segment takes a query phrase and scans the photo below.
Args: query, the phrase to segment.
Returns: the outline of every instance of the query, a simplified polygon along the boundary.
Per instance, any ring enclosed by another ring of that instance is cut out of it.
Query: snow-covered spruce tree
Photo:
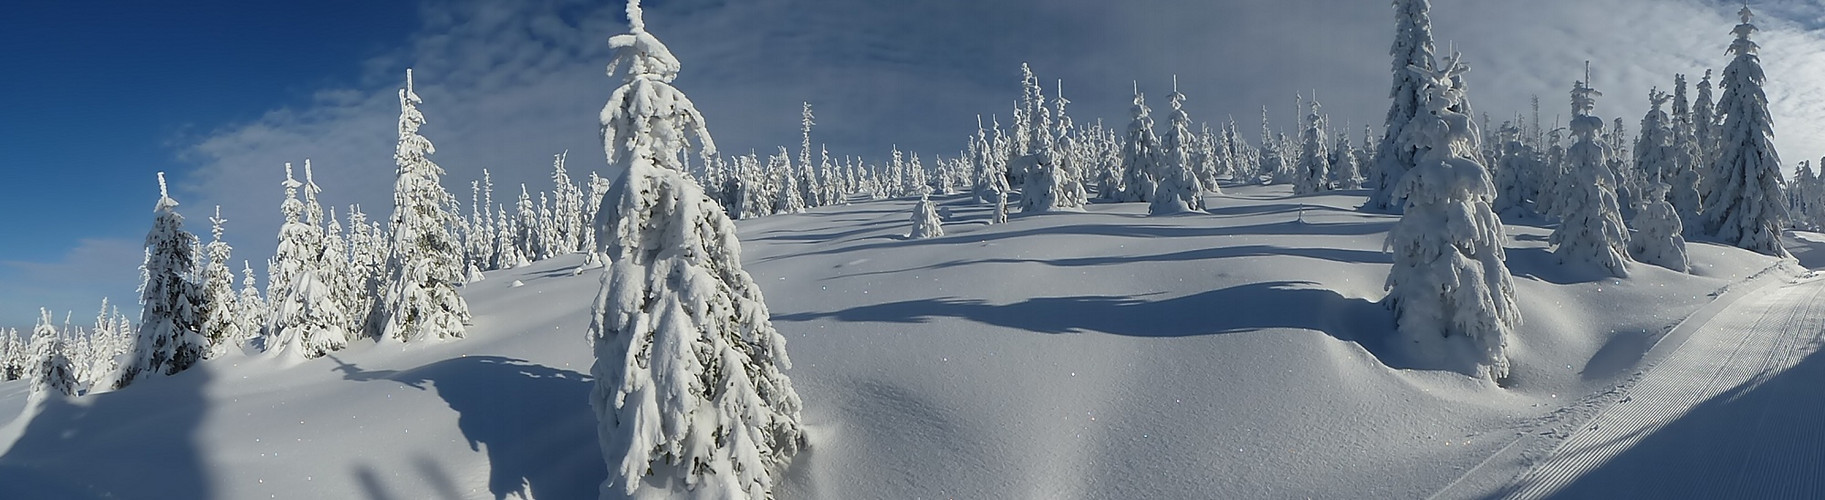
[[[516,203],[516,230],[514,238],[514,244],[519,253],[530,261],[538,261],[547,258],[542,246],[542,226],[537,209],[531,199],[527,186],[522,182],[522,191]]]
[[[1426,97],[1421,93],[1427,83],[1410,71],[1408,67],[1424,67],[1432,62],[1434,54],[1433,40],[1429,18],[1429,0],[1396,0],[1393,4],[1396,16],[1395,35],[1390,51],[1392,58],[1392,83],[1389,95],[1392,100],[1384,122],[1382,140],[1374,150],[1373,160],[1368,163],[1370,185],[1374,189],[1365,208],[1386,211],[1399,210],[1403,206],[1396,193],[1399,181],[1421,153],[1417,144],[1401,142],[1403,137],[1411,137],[1402,130],[1417,116],[1426,113],[1421,107]]]
[[[1526,186],[1528,178],[1534,174],[1530,164],[1531,152],[1519,138],[1519,130],[1509,123],[1504,123],[1493,136],[1493,140],[1498,146],[1493,155],[1486,155],[1494,164],[1492,169],[1498,193],[1491,207],[1499,214],[1507,214],[1523,208],[1524,203],[1528,196]]]
[[[155,205],[155,222],[146,239],[146,256],[142,271],[140,328],[128,358],[115,382],[115,388],[123,388],[155,374],[171,375],[186,370],[202,359],[207,349],[207,341],[200,332],[202,320],[200,313],[202,298],[191,277],[195,275],[193,253],[197,248],[196,236],[182,229],[182,216],[176,212],[177,202],[168,196],[163,172],[159,172],[160,198]]]
[[[1159,142],[1153,130],[1153,122],[1143,94],[1139,91],[1137,84],[1131,109],[1132,117],[1124,143],[1124,152],[1122,164],[1122,190],[1116,201],[1127,202],[1150,201],[1156,187],[1156,173],[1159,169]]]
[[[1607,145],[1597,140],[1604,124],[1602,119],[1591,115],[1598,92],[1587,85],[1586,81],[1577,81],[1571,93],[1572,117],[1570,125],[1574,143],[1567,151],[1566,167],[1569,183],[1563,186],[1565,196],[1561,198],[1558,210],[1562,220],[1549,239],[1562,263],[1585,263],[1594,265],[1617,277],[1627,277],[1626,263],[1632,260],[1628,252],[1628,230],[1623,222],[1614,190],[1617,181],[1607,165],[1610,151]]]
[[[1175,75],[1173,92],[1168,96],[1171,112],[1165,133],[1160,137],[1159,161],[1155,170],[1157,185],[1150,200],[1149,215],[1167,215],[1203,211],[1203,186],[1197,178],[1192,156],[1195,138],[1190,130],[1191,123],[1188,114],[1183,108],[1184,95],[1178,91]]]
[[[205,248],[207,262],[203,272],[203,289],[202,334],[208,341],[209,348],[206,352],[205,357],[215,357],[226,352],[227,347],[242,338],[241,327],[245,322],[238,316],[243,312],[233,288],[234,276],[227,263],[231,255],[231,248],[223,239],[223,224],[227,221],[221,216],[219,204],[214,217],[210,218],[212,225],[212,241]]]
[[[1721,84],[1725,90],[1718,103],[1719,112],[1726,118],[1718,136],[1719,152],[1713,169],[1719,176],[1702,215],[1706,231],[1722,242],[1771,256],[1787,256],[1780,239],[1781,228],[1787,217],[1780,162],[1772,140],[1773,132],[1767,99],[1762,88],[1765,79],[1757,54],[1758,45],[1749,39],[1756,28],[1752,23],[1752,13],[1746,5],[1739,13],[1742,21],[1732,32],[1738,37],[1729,48],[1736,58],[1726,67]]]
[[[359,335],[371,331],[368,323],[384,287],[381,282],[385,268],[387,255],[386,240],[378,223],[369,221],[359,205],[351,205],[349,209],[348,239],[350,263],[350,281],[354,286],[354,296],[345,312],[350,316],[351,336]],[[487,234],[493,234],[492,229],[488,229]],[[482,220],[484,226],[488,225],[486,220]]]
[[[1303,118],[1304,125],[1301,135],[1301,146],[1299,159],[1296,169],[1297,176],[1294,181],[1294,194],[1307,194],[1330,190],[1328,180],[1327,141],[1324,116],[1320,112],[1320,105],[1315,96],[1307,102],[1307,112]]]
[[[286,178],[281,184],[285,192],[285,198],[281,205],[282,221],[278,237],[279,241],[273,256],[269,261],[268,286],[266,294],[268,309],[262,316],[265,321],[262,330],[266,333],[263,348],[271,350],[280,345],[275,339],[294,325],[282,323],[283,311],[301,308],[288,302],[296,297],[294,289],[306,276],[315,274],[321,245],[319,232],[312,229],[305,219],[306,205],[296,197],[298,189],[307,186],[293,177],[290,163],[285,163]]]
[[[1391,196],[1405,201],[1404,214],[1390,231],[1386,246],[1393,254],[1393,265],[1386,283],[1389,293],[1386,302],[1395,307],[1400,335],[1415,356],[1497,381],[1507,377],[1509,365],[1506,349],[1511,333],[1521,320],[1512,280],[1504,264],[1504,227],[1489,206],[1497,193],[1485,168],[1449,147],[1471,133],[1470,117],[1451,110],[1464,95],[1452,83],[1452,77],[1467,70],[1455,56],[1439,69],[1430,71],[1417,66],[1409,69],[1421,84],[1420,114],[1408,123],[1399,124],[1403,137],[1397,144],[1418,144],[1423,155],[1404,173]]]
[[[323,252],[319,257],[316,269],[320,278],[328,288],[331,298],[336,302],[339,325],[351,341],[359,335],[349,335],[350,332],[358,332],[361,325],[359,319],[354,317],[350,312],[359,307],[359,288],[365,285],[365,280],[359,280],[343,235],[343,230],[337,218],[335,209],[331,207],[329,211],[328,226],[325,231]]]
[[[807,208],[798,184],[798,176],[793,173],[794,169],[786,149],[782,145],[778,153],[769,157],[768,170],[779,176],[779,183],[774,198],[773,214],[792,214],[804,212]]]
[[[439,183],[443,170],[427,157],[435,151],[430,141],[417,132],[426,120],[416,107],[422,101],[413,90],[411,72],[408,68],[406,87],[398,92],[402,110],[398,123],[399,139],[395,156],[397,171],[388,259],[383,283],[386,289],[373,322],[380,337],[407,341],[428,338],[461,338],[470,319],[466,303],[455,289],[464,282],[460,242],[449,232],[455,221],[455,215],[446,211],[450,196]]]
[[[1044,106],[1044,97],[1027,67],[1023,63],[1023,71],[1030,78],[1026,102],[1032,107],[1026,111],[1026,126],[1030,128],[1027,151],[1009,162],[1009,170],[1018,173],[1023,182],[1021,191],[1020,212],[1025,213],[1036,213],[1078,209],[1082,206],[1077,204],[1064,193],[1070,186],[1070,181],[1061,163],[1069,154],[1068,149],[1059,145],[1053,134],[1051,111]],[[914,159],[917,166],[917,154]]]
[[[1062,96],[1062,79],[1058,84],[1058,95],[1054,97],[1055,111],[1055,149],[1057,153],[1054,158],[1057,180],[1053,188],[1056,207],[1073,211],[1080,210],[1089,202],[1085,186],[1084,164],[1088,162],[1084,158],[1083,150],[1087,147],[1077,136],[1071,119],[1066,113],[1066,107],[1070,101]]]
[[[244,268],[242,274],[243,281],[236,302],[239,309],[236,313],[237,324],[236,328],[237,336],[229,340],[228,346],[240,346],[257,337],[263,335],[268,308],[260,293],[250,262],[244,260]]]
[[[928,196],[921,196],[920,200],[915,204],[911,218],[912,228],[908,235],[908,239],[920,239],[940,237],[944,235],[941,221],[934,204],[930,201]]]
[[[553,220],[555,230],[553,236],[554,255],[562,255],[582,251],[582,233],[586,232],[587,223],[583,218],[583,211],[584,196],[582,190],[573,183],[565,168],[568,150],[554,156],[553,172],[554,194]]]
[[[41,309],[41,318],[33,333],[33,367],[31,371],[32,381],[30,389],[32,393],[54,392],[67,396],[76,395],[79,384],[74,365],[69,356],[71,345],[53,326],[51,315],[48,310]]]
[[[616,56],[609,73],[625,64],[625,83],[614,91],[601,113],[603,146],[612,169],[623,172],[604,200],[596,228],[610,262],[597,298],[590,331],[596,354],[591,404],[600,421],[599,436],[610,474],[600,489],[602,498],[678,496],[709,498],[769,498],[777,477],[805,442],[799,419],[800,400],[782,370],[789,368],[784,339],[772,326],[759,288],[742,268],[734,225],[683,171],[683,158],[695,145],[706,152],[715,150],[702,117],[688,98],[670,84],[681,64],[659,40],[645,30],[638,1],[628,3],[631,32],[609,39]]]
[[[1634,257],[1641,262],[1681,272],[1689,272],[1685,240],[1682,235],[1683,224],[1678,213],[1666,198],[1667,184],[1657,183],[1649,187],[1648,194],[1649,203],[1638,212],[1635,221],[1637,230],[1631,237],[1629,248]]]
[[[1718,145],[1720,111],[1714,106],[1718,103],[1713,98],[1711,78],[1712,72],[1708,68],[1696,87],[1697,93],[1694,100],[1692,113],[1694,137],[1701,155],[1696,169],[1701,175],[1699,190],[1701,197],[1701,206],[1708,207],[1712,202],[1712,193],[1719,178],[1714,169],[1719,152]],[[1703,227],[1702,220],[1697,226]]]
[[[1671,156],[1673,172],[1668,175],[1666,181],[1669,185],[1667,199],[1688,227],[1693,227],[1701,208],[1700,187],[1701,182],[1700,171],[1704,154],[1696,136],[1693,112],[1689,108],[1685,94],[1685,80],[1683,75],[1676,75],[1671,130]]]
[[[0,381],[17,380],[28,376],[28,348],[16,329],[8,329],[0,337],[0,343],[5,344],[0,349]]]
[[[1644,185],[1668,182],[1676,176],[1677,170],[1674,160],[1673,124],[1668,116],[1660,108],[1672,98],[1666,93],[1652,88],[1649,93],[1650,109],[1642,119],[1640,133],[1637,137],[1634,149],[1634,169],[1643,176]]]
[[[1358,153],[1351,144],[1348,133],[1340,133],[1330,153],[1329,170],[1331,180],[1338,189],[1347,190],[1361,189],[1363,181],[1357,159]]]
[[[1277,137],[1270,124],[1268,108],[1263,105],[1262,112],[1262,145],[1259,149],[1260,156],[1259,167],[1259,174],[1261,183],[1286,183],[1291,181],[1292,168],[1289,164],[1290,155],[1284,154],[1284,149],[1279,139],[1284,139],[1284,135]]]

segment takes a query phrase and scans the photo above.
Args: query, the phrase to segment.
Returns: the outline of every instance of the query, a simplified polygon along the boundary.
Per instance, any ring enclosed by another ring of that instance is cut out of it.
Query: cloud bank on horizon
[[[811,101],[819,117],[813,140],[828,144],[832,154],[879,159],[893,146],[927,155],[955,156],[980,115],[1007,117],[1019,93],[1019,63],[1029,61],[1043,82],[1061,81],[1075,121],[1125,125],[1131,84],[1160,95],[1176,74],[1194,120],[1216,123],[1233,117],[1252,137],[1265,104],[1276,127],[1292,130],[1294,94],[1316,95],[1335,124],[1356,137],[1364,124],[1379,126],[1386,109],[1392,15],[1385,2],[1284,1],[1220,3],[1147,1],[1116,4],[1092,0],[861,2],[837,0],[672,0],[647,6],[648,25],[685,63],[677,85],[696,101],[725,155],[797,145],[799,102]],[[422,131],[439,148],[432,158],[447,170],[444,186],[465,203],[483,168],[494,173],[496,204],[510,203],[522,181],[533,191],[548,190],[552,155],[569,149],[572,176],[608,175],[597,135],[599,110],[617,81],[605,75],[607,37],[626,31],[619,6],[580,1],[498,2],[474,0],[421,5],[421,26],[407,47],[360,63],[365,74],[351,86],[319,89],[309,105],[276,108],[251,122],[224,124],[187,147],[183,158],[197,166],[178,191],[193,232],[207,233],[205,206],[222,205],[237,260],[251,260],[260,272],[276,241],[284,163],[311,159],[326,206],[360,204],[374,221],[390,214],[397,99],[405,68],[412,66],[428,123]],[[1695,83],[1706,68],[1722,71],[1737,3],[1696,0],[1545,0],[1534,2],[1432,1],[1432,20],[1438,49],[1464,52],[1473,104],[1497,122],[1528,109],[1530,97],[1539,96],[1545,121],[1566,114],[1566,93],[1589,59],[1595,87],[1605,92],[1596,114],[1638,127],[1649,87],[1671,88],[1675,72]],[[1756,2],[1761,50],[1780,151],[1790,165],[1825,152],[1825,7],[1799,0]],[[83,270],[89,278],[54,284],[7,281],[0,285],[0,325],[29,326],[40,305],[59,310],[91,311],[105,294],[127,309],[137,294],[137,235],[103,235],[83,242],[59,263],[2,262],[15,275],[43,276],[53,269]]]

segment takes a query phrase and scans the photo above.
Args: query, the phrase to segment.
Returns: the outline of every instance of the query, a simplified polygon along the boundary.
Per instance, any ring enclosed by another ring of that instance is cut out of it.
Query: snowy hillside
[[[961,196],[933,197],[946,221],[942,237],[909,240],[913,199],[859,203],[739,222],[745,266],[764,290],[776,327],[787,337],[812,445],[795,460],[778,498],[1051,498],[1424,497],[1440,491],[1474,497],[1506,486],[1562,437],[1616,403],[1657,362],[1676,359],[1689,331],[1735,300],[1800,275],[1799,266],[1732,247],[1693,242],[1691,275],[1637,263],[1626,280],[1560,264],[1544,242],[1551,229],[1536,221],[1510,221],[1506,245],[1524,319],[1509,349],[1514,365],[1506,388],[1404,359],[1393,346],[1393,314],[1379,304],[1391,259],[1381,246],[1395,217],[1358,212],[1366,191],[1294,196],[1283,186],[1230,186],[1205,200],[1210,213],[1146,218],[1146,203],[1092,204],[1084,212],[1016,216],[1006,225],[986,225],[990,210]],[[234,353],[171,377],[149,378],[126,390],[65,399],[29,394],[27,381],[0,382],[0,496],[23,498],[590,498],[607,474],[587,400],[592,353],[584,338],[601,271],[572,272],[583,259],[573,254],[498,272],[462,290],[474,319],[465,340],[428,343],[364,342],[309,362]],[[1787,243],[1804,260],[1823,237],[1801,232]]]

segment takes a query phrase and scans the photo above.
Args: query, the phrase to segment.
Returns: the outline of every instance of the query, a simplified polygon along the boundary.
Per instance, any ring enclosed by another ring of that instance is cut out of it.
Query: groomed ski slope
[[[813,446],[795,462],[778,498],[1071,498],[1424,497],[1445,491],[1496,491],[1531,465],[1475,467],[1535,446],[1524,437],[1569,435],[1632,387],[1642,387],[1671,329],[1718,298],[1798,274],[1795,265],[1707,242],[1691,245],[1694,275],[1635,264],[1629,280],[1597,279],[1594,270],[1564,268],[1545,248],[1548,229],[1535,220],[1510,220],[1508,254],[1525,320],[1510,351],[1515,367],[1507,387],[1433,370],[1390,349],[1392,314],[1378,304],[1389,262],[1381,243],[1395,217],[1357,212],[1362,191],[1293,197],[1286,186],[1242,186],[1208,197],[1211,214],[1146,218],[1146,204],[1096,204],[1086,212],[1014,217],[1007,225],[985,225],[989,212],[960,196],[939,196],[946,237],[907,241],[913,200],[889,200],[739,222],[746,266],[763,288],[778,328],[786,334]],[[327,358],[297,363],[240,353],[124,390],[61,401],[31,402],[21,381],[0,384],[0,495],[27,498],[591,498],[605,474],[586,397],[591,353],[583,338],[599,272],[572,273],[581,259],[571,256],[495,273],[463,290],[476,319],[467,339],[442,344],[361,343]]]
[[[1696,325],[1690,335],[1616,401],[1565,439],[1496,496],[1516,498],[1570,497],[1575,498],[1825,498],[1825,430],[1819,415],[1825,415],[1825,373],[1815,355],[1825,338],[1825,280],[1810,272],[1800,279],[1763,286]]]

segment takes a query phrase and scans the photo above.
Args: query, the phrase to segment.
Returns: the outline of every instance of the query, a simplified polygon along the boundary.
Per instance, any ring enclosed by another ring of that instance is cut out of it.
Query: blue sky
[[[569,149],[573,176],[602,168],[595,117],[615,81],[602,74],[606,37],[624,31],[618,3],[573,0],[408,2],[402,1],[212,2],[180,3],[27,2],[0,17],[0,45],[8,77],[0,80],[0,197],[0,278],[0,326],[28,327],[40,306],[74,313],[85,324],[104,295],[131,312],[142,240],[156,195],[153,172],[168,171],[190,231],[206,235],[210,206],[223,205],[237,273],[244,258],[263,272],[277,229],[282,164],[312,158],[327,205],[361,204],[374,219],[389,211],[396,96],[405,68],[413,66],[447,189],[466,202],[469,182],[489,168],[503,197],[524,181],[534,191],[547,189],[551,155]],[[1216,122],[1231,114],[1251,135],[1266,104],[1277,127],[1293,126],[1293,93],[1315,91],[1335,123],[1377,123],[1385,110],[1391,14],[1383,1],[1290,0],[1271,2],[1041,0],[881,2],[856,0],[648,1],[649,28],[671,46],[686,65],[677,85],[697,102],[725,154],[797,144],[798,102],[810,99],[820,115],[816,138],[836,153],[881,158],[892,145],[929,155],[954,155],[978,114],[1006,114],[1017,95],[1019,62],[1030,61],[1042,80],[1062,79],[1076,122],[1126,123],[1130,81],[1158,95],[1177,74],[1194,120]],[[1593,61],[1600,115],[1637,126],[1651,85],[1669,87],[1672,73],[1723,68],[1735,4],[1694,0],[1434,0],[1433,19],[1441,48],[1454,44],[1470,63],[1471,102],[1500,121],[1540,94],[1548,119],[1565,109],[1565,93],[1587,59]],[[1825,8],[1803,0],[1755,2],[1766,16],[1761,42],[1783,159],[1791,163],[1825,154],[1825,37]]]

